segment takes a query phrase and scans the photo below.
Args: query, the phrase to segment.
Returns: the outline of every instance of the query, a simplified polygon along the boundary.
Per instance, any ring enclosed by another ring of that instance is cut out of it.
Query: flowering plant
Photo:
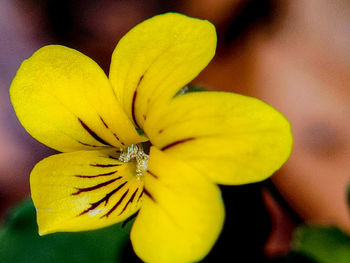
[[[94,61],[75,50],[57,45],[43,47],[21,65],[11,86],[10,93],[12,102],[20,122],[33,137],[52,148],[64,152],[44,159],[35,166],[30,177],[32,199],[37,210],[37,219],[40,235],[61,231],[80,231],[96,229],[120,222],[138,212],[130,234],[134,250],[141,259],[148,262],[191,262],[200,260],[209,252],[221,231],[224,219],[224,205],[217,184],[235,185],[260,181],[268,177],[285,162],[291,151],[292,140],[289,123],[279,112],[259,100],[231,93],[219,92],[202,92],[178,94],[210,61],[215,54],[216,42],[215,28],[210,22],[174,13],[168,13],[154,17],[136,26],[120,40],[112,56],[109,79]]]

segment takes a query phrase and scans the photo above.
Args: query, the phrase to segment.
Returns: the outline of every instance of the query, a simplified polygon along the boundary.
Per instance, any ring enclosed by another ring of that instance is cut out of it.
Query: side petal
[[[200,175],[197,171],[188,166],[183,162],[172,158],[167,154],[160,151],[156,148],[152,147],[150,153],[149,172],[145,175],[144,182],[145,183],[143,204],[135,221],[131,231],[131,239],[134,250],[141,259],[146,262],[196,262],[202,259],[211,249],[221,231],[224,219],[224,207],[219,188],[205,177]]]
[[[184,15],[173,13],[166,13],[149,19],[136,26],[123,37],[118,44],[113,54],[109,76],[116,94],[129,117],[141,128],[147,116],[148,109],[154,107],[159,103],[165,103],[194,78],[210,61],[215,54],[216,44],[216,34],[215,27],[208,21],[188,17]]]
[[[100,228],[122,221],[127,218],[138,210],[142,201],[141,196],[143,188],[143,183],[135,178],[135,164],[130,162],[126,164],[115,159],[116,153],[110,149],[109,151],[85,151],[57,154],[44,159],[35,166],[30,177],[31,193],[34,204],[37,210],[37,219],[40,235],[56,232],[68,231],[71,232],[89,230]]]
[[[89,150],[112,145],[120,148],[123,143],[127,144],[136,143],[142,140],[135,129],[132,123],[125,114],[115,96],[107,77],[99,66],[92,60],[78,51],[66,47],[53,45],[41,48],[30,58],[22,63],[11,85],[10,92],[12,104],[21,123],[32,136],[48,146],[60,151]]]
[[[169,105],[152,112],[149,117],[144,129],[153,144],[172,156],[183,160],[189,165],[206,175],[215,182],[222,184],[244,184],[262,180],[271,175],[288,159],[292,146],[292,137],[289,123],[284,116],[270,106],[257,99],[231,93],[217,92],[199,92],[195,93],[188,93],[174,98]]]

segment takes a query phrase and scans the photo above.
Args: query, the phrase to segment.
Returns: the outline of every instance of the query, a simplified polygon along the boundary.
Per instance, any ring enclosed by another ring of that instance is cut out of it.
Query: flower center
[[[121,149],[121,153],[119,157],[119,160],[126,163],[131,161],[133,159],[137,160],[136,161],[136,179],[140,180],[145,172],[147,171],[149,156],[144,151],[142,145],[136,144],[131,144],[133,145],[129,146],[125,149]]]

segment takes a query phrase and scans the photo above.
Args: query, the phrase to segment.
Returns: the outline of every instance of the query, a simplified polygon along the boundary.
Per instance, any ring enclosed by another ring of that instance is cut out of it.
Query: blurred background
[[[111,54],[120,38],[136,24],[156,14],[173,11],[209,20],[216,25],[218,36],[217,55],[205,70],[193,81],[213,90],[229,91],[256,97],[272,105],[286,116],[291,123],[294,137],[294,147],[291,159],[273,176],[271,181],[247,186],[222,187],[228,214],[224,231],[212,253],[233,254],[226,247],[234,247],[237,254],[254,257],[260,261],[274,259],[289,252],[293,229],[304,222],[339,226],[345,232],[350,233],[349,211],[346,202],[346,191],[350,179],[350,2],[346,0],[182,0],[176,1],[148,0],[0,0],[0,214],[29,194],[29,174],[35,163],[54,152],[32,139],[20,125],[11,106],[8,93],[9,86],[21,62],[42,46],[49,44],[61,44],[79,50],[93,59],[108,73]]]

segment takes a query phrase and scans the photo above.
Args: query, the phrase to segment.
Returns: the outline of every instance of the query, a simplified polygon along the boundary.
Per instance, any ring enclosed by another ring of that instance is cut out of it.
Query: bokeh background
[[[247,258],[272,259],[288,252],[294,228],[302,223],[336,225],[350,234],[349,210],[346,204],[346,189],[350,180],[350,2],[346,0],[186,0],[173,1],[151,0],[0,0],[0,213],[2,217],[8,208],[29,195],[29,174],[35,163],[54,152],[32,139],[21,126],[16,118],[9,99],[8,88],[21,62],[42,46],[49,44],[61,44],[77,49],[95,60],[108,73],[111,54],[119,39],[136,24],[156,14],[173,11],[209,20],[216,25],[218,36],[217,55],[209,65],[193,82],[201,84],[209,89],[235,92],[259,98],[275,107],[291,121],[294,138],[294,149],[291,157],[281,170],[274,174],[271,181],[253,185],[222,188],[228,214],[224,231],[215,248],[216,253],[228,256],[227,245],[235,249],[236,257],[240,254]]]

